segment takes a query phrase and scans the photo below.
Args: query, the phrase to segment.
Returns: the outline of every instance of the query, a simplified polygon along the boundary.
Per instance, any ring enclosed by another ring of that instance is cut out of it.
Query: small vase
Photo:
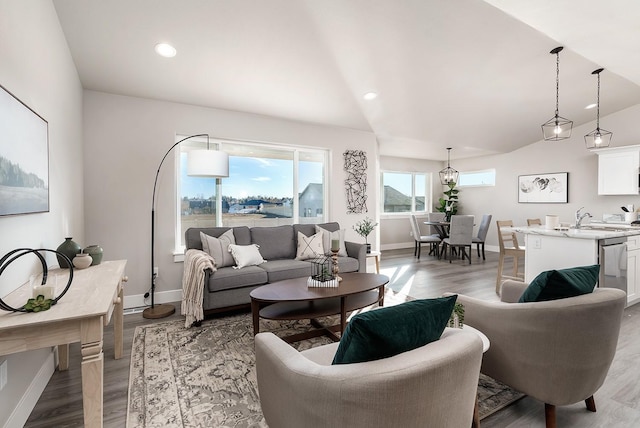
[[[73,241],[71,237],[67,237],[62,244],[60,244],[56,250],[61,253],[68,257],[71,262],[74,259],[75,255],[81,252],[81,248],[78,244]],[[64,258],[56,254],[58,262],[60,268],[69,268],[68,262]]]
[[[92,265],[92,257],[88,254],[82,253],[78,253],[73,259],[73,265],[78,269],[84,269]]]
[[[93,261],[91,264],[92,266],[97,265],[101,263],[103,256],[103,249],[98,245],[91,245],[84,248],[83,252],[89,254],[91,257]]]

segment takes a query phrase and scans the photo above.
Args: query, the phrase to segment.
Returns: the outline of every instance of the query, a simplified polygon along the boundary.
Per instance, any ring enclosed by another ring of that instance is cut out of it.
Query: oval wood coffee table
[[[384,289],[389,280],[388,276],[370,273],[341,273],[342,280],[338,287],[315,288],[307,287],[307,277],[285,280],[262,286],[255,289],[250,293],[254,335],[259,332],[259,317],[274,320],[290,320],[309,319],[311,323],[317,329],[281,338],[289,343],[323,335],[327,335],[336,342],[340,339],[334,332],[343,332],[346,324],[347,313],[377,303],[382,307],[384,300]],[[333,326],[326,326],[319,322],[317,317],[340,314],[340,323]]]

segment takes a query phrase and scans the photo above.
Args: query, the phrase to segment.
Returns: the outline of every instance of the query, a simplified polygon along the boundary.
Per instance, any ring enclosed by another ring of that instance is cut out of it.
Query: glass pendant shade
[[[458,180],[459,172],[450,166],[450,152],[452,148],[447,148],[448,152],[448,162],[447,167],[440,171],[439,173],[441,184],[444,185],[456,184]]]
[[[208,150],[190,150],[187,155],[187,176],[204,177],[229,177],[229,163],[228,154],[222,151]]]
[[[599,128],[599,117],[600,95],[600,73],[605,69],[601,68],[592,72],[592,74],[596,74],[598,83],[597,85],[596,124],[596,129],[592,131],[584,136],[586,147],[588,149],[595,149],[609,147],[612,137],[612,132]]]
[[[544,141],[556,141],[570,138],[572,130],[573,122],[559,115],[559,52],[563,50],[563,47],[557,47],[549,52],[556,55],[556,107],[554,116],[542,125],[543,137]]]

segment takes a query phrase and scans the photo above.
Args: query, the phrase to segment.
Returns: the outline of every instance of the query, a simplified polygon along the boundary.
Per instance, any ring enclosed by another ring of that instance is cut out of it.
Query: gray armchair
[[[271,333],[259,333],[255,338],[257,379],[262,410],[269,428],[310,428],[331,427],[368,428],[397,426],[405,428],[429,427],[468,428],[472,424],[482,352],[482,342],[477,334],[447,327],[440,339],[419,348],[384,359],[362,363],[330,365],[339,343],[325,345],[299,352]]]
[[[611,288],[596,288],[593,293],[559,300],[529,303],[515,303],[526,287],[526,283],[509,280],[502,284],[502,302],[490,302],[459,295],[457,301],[465,306],[465,323],[483,332],[491,342],[490,349],[483,355],[482,372],[540,401],[545,403],[546,427],[556,427],[555,407],[579,402],[584,400],[589,410],[596,411],[593,395],[603,383],[615,354],[626,296],[623,291]]]

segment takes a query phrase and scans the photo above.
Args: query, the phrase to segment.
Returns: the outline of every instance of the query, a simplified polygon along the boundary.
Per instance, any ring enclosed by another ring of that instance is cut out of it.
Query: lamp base
[[[142,314],[143,318],[149,319],[153,319],[164,318],[169,316],[175,313],[175,308],[173,305],[165,304],[158,304],[153,307],[149,307],[144,310]]]

